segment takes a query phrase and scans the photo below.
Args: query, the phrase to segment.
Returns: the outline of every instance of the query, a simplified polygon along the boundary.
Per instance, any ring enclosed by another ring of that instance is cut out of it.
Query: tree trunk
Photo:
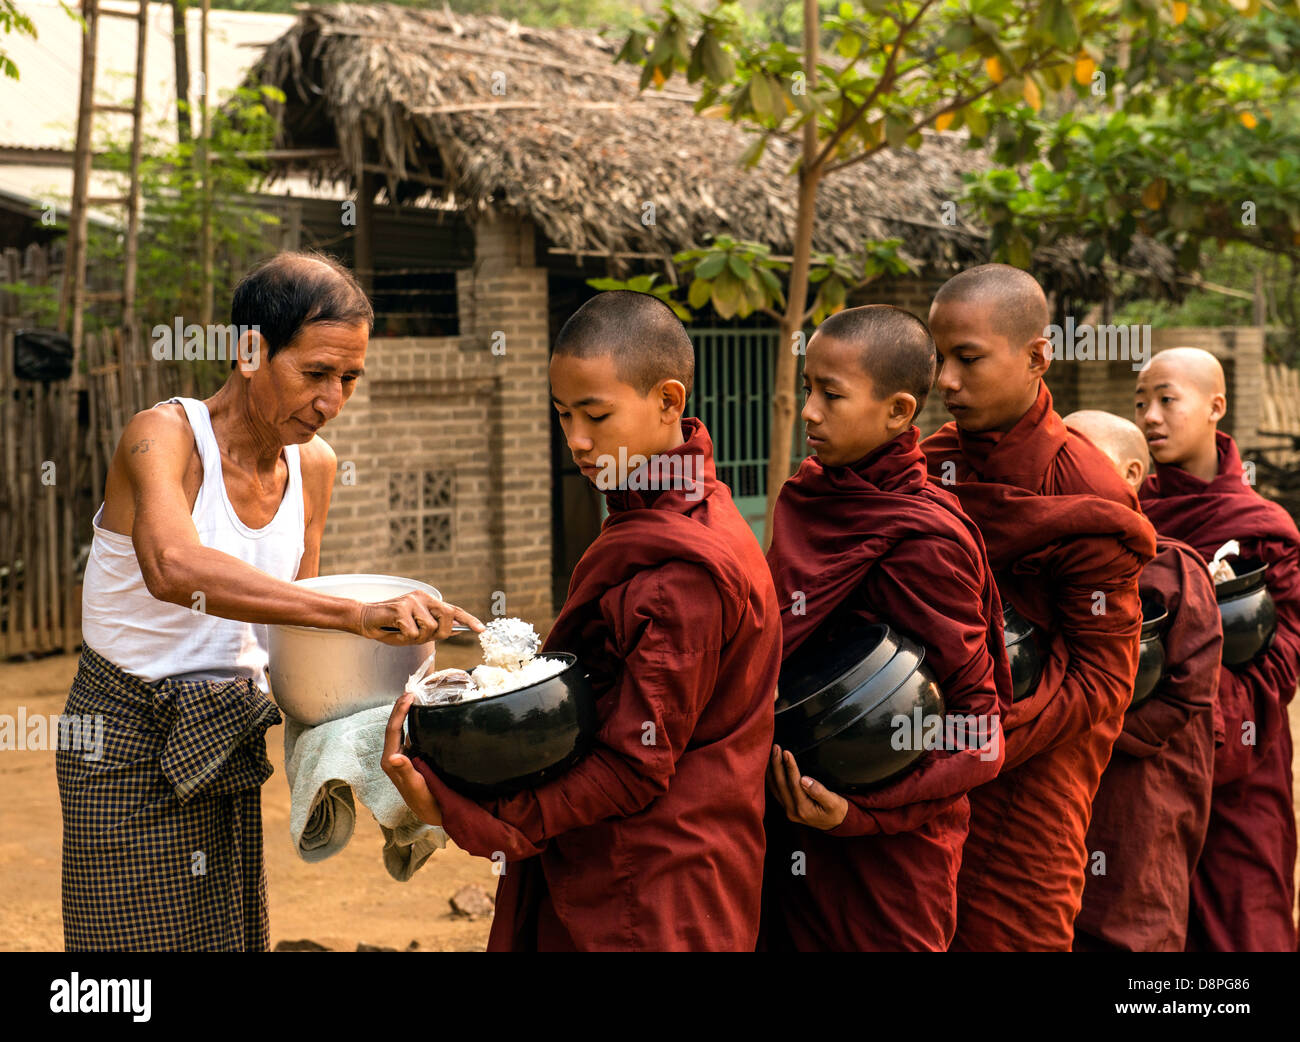
[[[174,61],[177,96],[177,118],[178,140],[181,144],[192,140],[192,127],[188,104],[189,94],[189,65],[187,48],[185,4],[184,0],[172,0],[172,11],[174,46]]]
[[[808,278],[817,192],[822,170],[813,164],[818,151],[817,125],[813,119],[803,126],[802,161],[799,172],[796,228],[785,314],[781,322],[774,372],[772,417],[767,475],[764,549],[771,544],[774,507],[784,481],[789,477],[795,414],[795,380],[798,356],[802,353],[801,333],[807,304]],[[810,96],[815,88],[819,25],[817,0],[804,0],[804,24],[806,89]]]

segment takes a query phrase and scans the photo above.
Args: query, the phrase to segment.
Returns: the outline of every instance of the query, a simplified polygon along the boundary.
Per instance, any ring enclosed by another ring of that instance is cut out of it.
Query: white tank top
[[[224,680],[249,676],[267,693],[267,627],[226,619],[153,598],[145,585],[131,537],[101,528],[102,503],[93,520],[94,536],[83,583],[82,630],[84,643],[126,672],[153,684],[167,677],[201,680]],[[237,558],[283,581],[295,580],[304,550],[305,511],[298,445],[284,446],[289,475],[284,497],[273,519],[264,528],[250,529],[237,516],[225,489],[220,453],[206,405],[201,400],[173,397],[167,401],[181,403],[192,427],[203,470],[202,482],[191,515],[202,544]]]

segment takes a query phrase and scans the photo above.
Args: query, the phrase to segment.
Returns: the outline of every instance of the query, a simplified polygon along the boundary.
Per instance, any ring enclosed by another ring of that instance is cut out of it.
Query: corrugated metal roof
[[[54,0],[23,0],[22,9],[37,26],[36,40],[13,32],[5,36],[4,48],[20,70],[18,82],[0,76],[0,145],[72,150],[76,129],[82,42],[82,27]],[[209,17],[209,46],[210,96],[214,105],[243,80],[247,71],[269,43],[283,34],[296,19],[291,15],[213,9]],[[172,141],[176,139],[175,111],[176,99],[171,5],[151,2],[146,52],[145,133]],[[134,86],[136,26],[132,20],[104,17],[100,18],[96,101],[103,103],[131,103]],[[65,199],[71,196],[72,172],[70,167],[0,164],[0,188],[32,200]],[[198,9],[187,11],[187,39],[193,88],[199,67]],[[303,178],[278,183],[275,188],[304,196],[339,196],[337,189],[313,190]],[[130,116],[107,114],[97,117],[102,127],[125,134],[130,127]],[[113,194],[101,174],[92,183],[92,194]],[[106,3],[101,6],[132,11],[129,5]],[[96,148],[103,148],[104,136],[96,132]]]
[[[75,137],[82,40],[81,27],[53,0],[25,0],[21,8],[36,24],[38,39],[11,33],[5,38],[5,49],[18,67],[20,79],[0,81],[0,144],[71,148]],[[212,9],[209,18],[209,67],[213,100],[237,85],[264,47],[285,32],[296,19],[290,15]],[[171,7],[167,4],[149,3],[149,32],[146,49],[146,126],[149,131],[175,140],[175,87]],[[133,91],[136,27],[134,22],[117,18],[100,18],[96,100],[107,103],[129,103]],[[199,68],[198,9],[189,9],[187,41],[193,77]],[[129,127],[129,116],[101,116],[109,127]],[[104,8],[131,9],[125,5],[105,3]]]

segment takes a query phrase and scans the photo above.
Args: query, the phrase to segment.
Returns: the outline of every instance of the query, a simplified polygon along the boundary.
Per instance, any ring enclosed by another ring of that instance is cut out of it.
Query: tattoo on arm
[[[155,440],[151,438],[145,438],[132,445],[129,450],[130,454],[147,453]]]

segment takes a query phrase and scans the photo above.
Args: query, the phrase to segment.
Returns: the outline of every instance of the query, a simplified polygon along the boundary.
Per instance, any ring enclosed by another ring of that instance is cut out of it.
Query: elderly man
[[[66,950],[265,950],[269,941],[259,788],[271,773],[264,733],[281,718],[268,697],[266,624],[294,624],[341,630],[392,644],[418,643],[450,635],[454,618],[480,630],[478,619],[421,591],[373,605],[303,589],[292,580],[315,576],[336,467],[336,456],[316,432],[340,412],[361,377],[374,314],[352,274],[325,256],[283,252],[245,276],[232,297],[232,324],[241,332],[238,357],[224,386],[208,400],[174,398],[133,416],[124,431],[107,475],[104,502],[94,519],[94,538],[83,591],[83,650],[65,712],[104,719],[103,755],[98,761],[60,750],[56,762],[64,822],[62,892]]]

